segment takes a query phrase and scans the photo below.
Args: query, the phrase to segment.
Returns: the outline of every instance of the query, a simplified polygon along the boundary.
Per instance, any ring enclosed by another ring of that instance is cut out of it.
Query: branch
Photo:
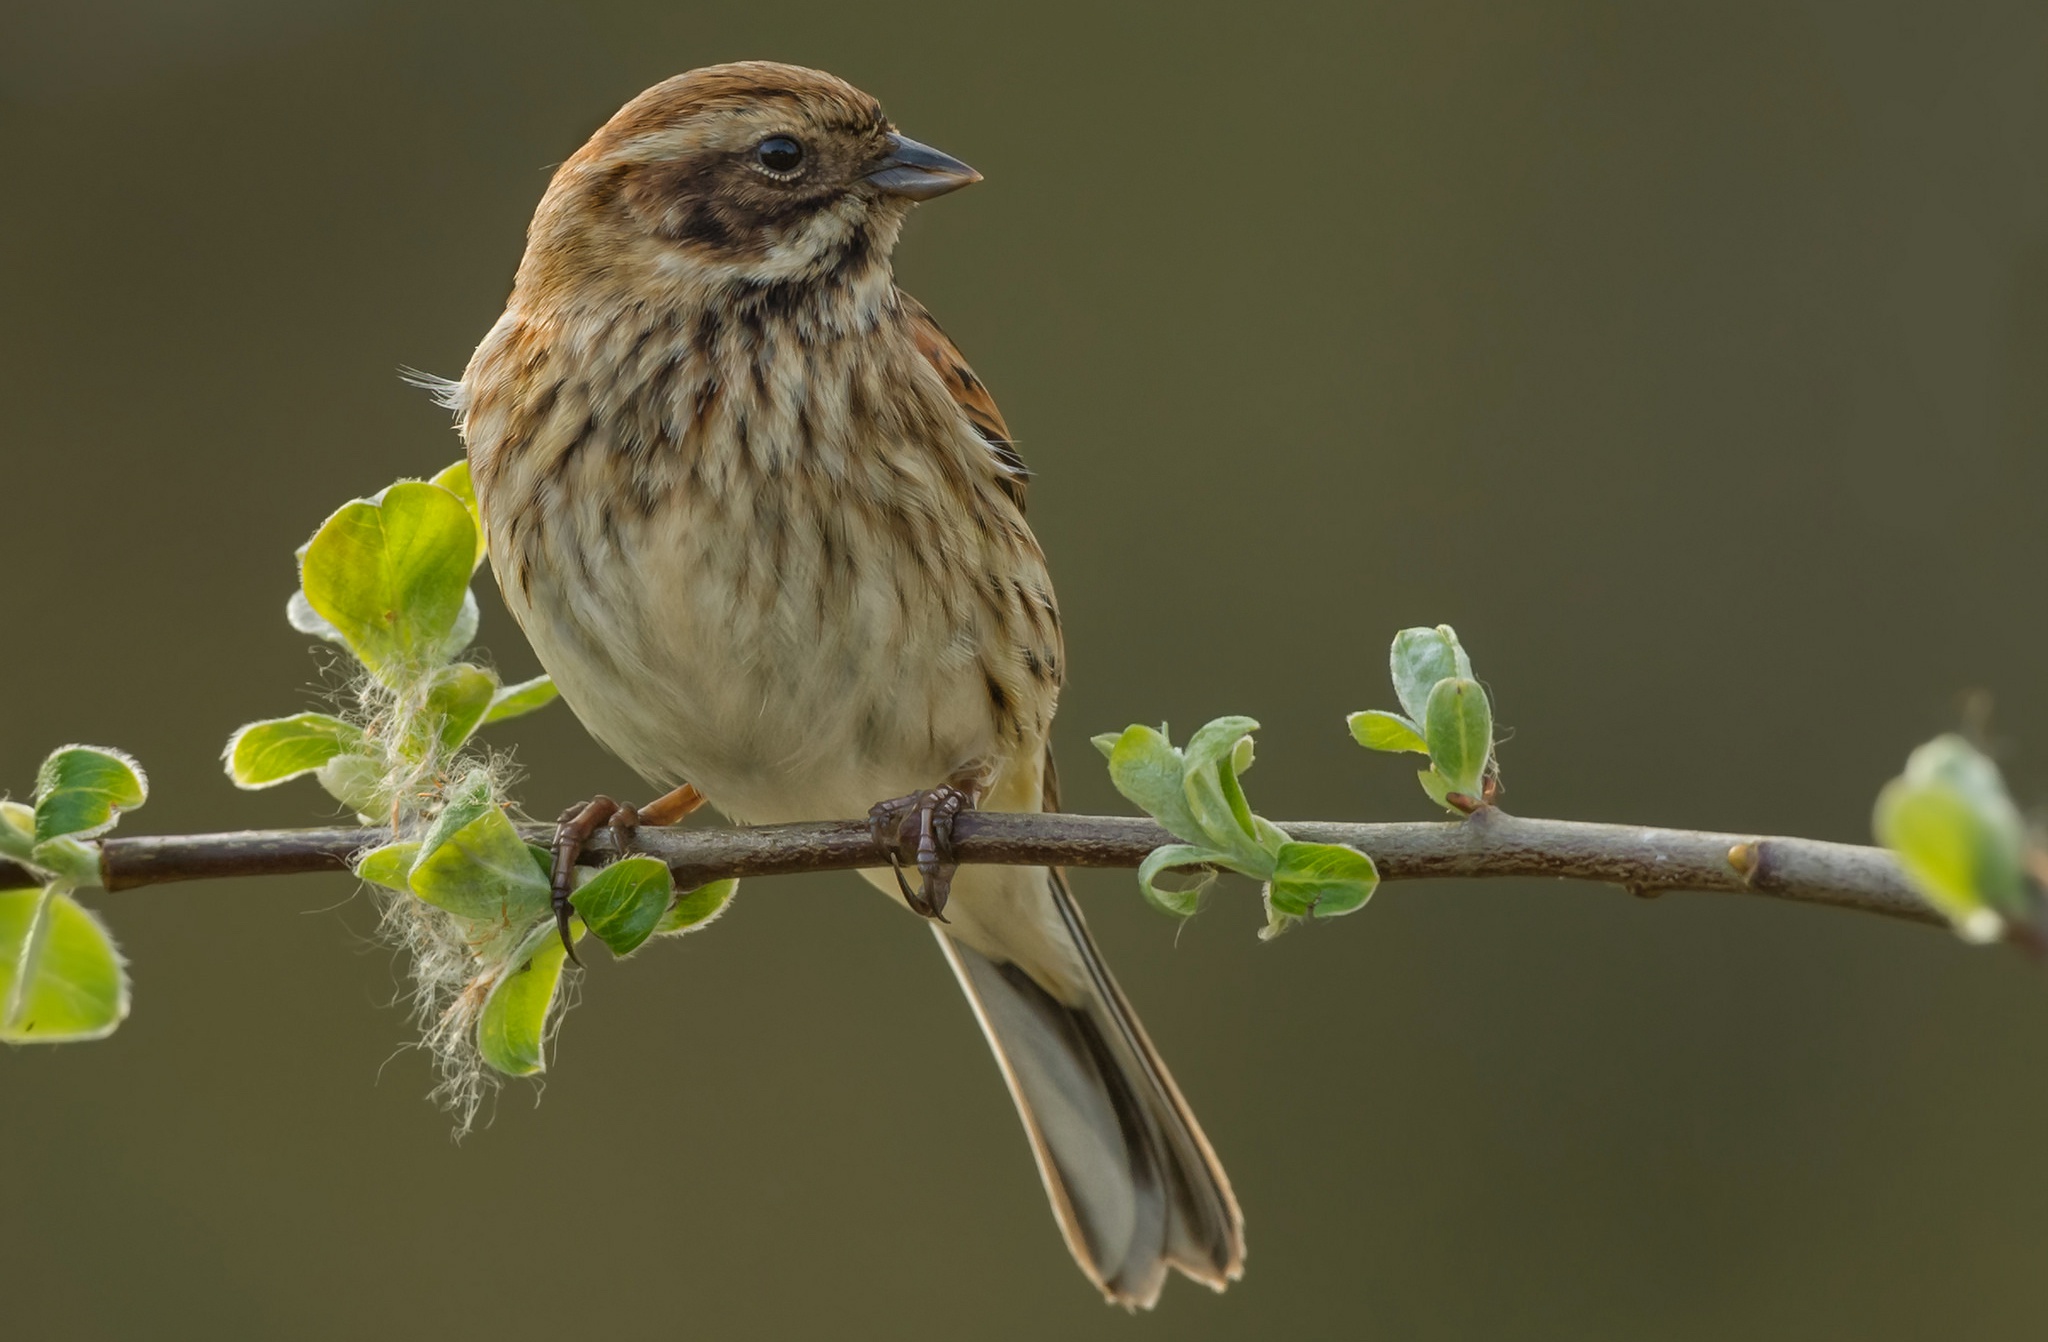
[[[1285,822],[1280,827],[1300,841],[1349,844],[1372,856],[1384,880],[1535,876],[1618,884],[1645,898],[1670,890],[1757,895],[1855,910],[1938,926],[1945,921],[1912,890],[1893,856],[1883,849],[1805,839],[1520,818],[1487,807],[1460,822],[1359,823]],[[332,828],[153,837],[110,837],[102,845],[103,885],[114,891],[187,880],[346,869],[349,856],[390,839],[378,829]],[[682,889],[717,879],[884,866],[889,856],[872,842],[865,821],[839,821],[736,828],[640,831],[637,848],[669,863]],[[969,813],[956,821],[956,853],[962,863],[1132,868],[1172,836],[1148,819],[1057,814]],[[0,862],[0,886],[34,883],[17,869]],[[613,856],[610,836],[601,834],[587,846],[593,856]],[[528,840],[547,844],[552,826],[524,826]]]

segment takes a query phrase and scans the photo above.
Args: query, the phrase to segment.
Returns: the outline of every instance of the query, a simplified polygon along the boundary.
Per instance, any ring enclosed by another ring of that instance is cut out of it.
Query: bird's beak
[[[889,138],[889,150],[866,175],[867,181],[886,193],[917,201],[930,199],[983,180],[980,173],[961,161],[930,147],[892,132]]]

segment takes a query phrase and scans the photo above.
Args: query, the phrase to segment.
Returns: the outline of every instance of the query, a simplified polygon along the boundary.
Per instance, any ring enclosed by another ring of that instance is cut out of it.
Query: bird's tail
[[[965,926],[933,928],[975,1010],[1017,1105],[1058,1223],[1079,1266],[1113,1303],[1148,1308],[1156,1302],[1170,1266],[1218,1291],[1241,1275],[1244,1252],[1242,1217],[1225,1171],[1092,942],[1061,872],[1026,868],[973,868],[963,871],[952,908]],[[1010,917],[977,918],[974,885],[997,874],[1006,887],[1029,881],[1038,889],[1006,891]]]

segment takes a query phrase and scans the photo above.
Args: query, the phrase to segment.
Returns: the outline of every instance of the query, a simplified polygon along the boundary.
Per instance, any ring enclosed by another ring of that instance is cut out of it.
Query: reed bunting
[[[567,862],[597,824],[668,823],[704,799],[740,824],[871,815],[880,834],[915,851],[918,882],[884,869],[866,876],[928,919],[991,1044],[1019,1111],[1062,1233],[1080,1267],[1113,1303],[1152,1306],[1171,1267],[1218,1290],[1242,1273],[1242,1218],[1219,1160],[1095,948],[1059,870],[947,864],[948,822],[964,807],[1028,812],[1057,807],[1048,736],[1065,665],[1058,613],[1044,558],[1024,516],[1028,473],[990,394],[928,312],[894,283],[890,256],[911,206],[980,180],[967,165],[897,133],[874,99],[822,71],[751,61],[698,70],[664,81],[630,101],[555,173],[534,216],[507,309],[477,349],[455,395],[497,579],[510,609],[585,728],[668,796],[637,813],[601,799],[564,817],[558,910],[566,921]]]

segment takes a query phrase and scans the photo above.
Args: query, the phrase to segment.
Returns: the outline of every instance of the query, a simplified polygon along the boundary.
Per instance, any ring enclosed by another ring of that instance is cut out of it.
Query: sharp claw
[[[561,938],[569,959],[580,966],[580,961],[575,953],[569,923],[573,907],[570,896],[570,885],[573,878],[573,866],[576,852],[558,840],[557,852],[551,882],[551,903]]]
[[[941,922],[948,922],[943,913],[949,898],[951,879],[956,868],[951,864],[942,864],[935,867],[924,876],[922,894],[930,911],[927,916]]]
[[[582,964],[575,951],[569,921],[572,904],[565,898],[555,901],[555,911],[559,933],[568,959],[580,968]]]
[[[580,959],[575,952],[569,924],[574,866],[583,845],[599,825],[615,818],[623,809],[606,797],[600,795],[589,802],[570,807],[558,821],[550,870],[551,902],[567,958],[580,967]]]
[[[933,917],[933,912],[920,892],[913,890],[906,881],[899,857],[892,848],[890,855],[891,867],[900,891],[907,905],[922,916]]]

